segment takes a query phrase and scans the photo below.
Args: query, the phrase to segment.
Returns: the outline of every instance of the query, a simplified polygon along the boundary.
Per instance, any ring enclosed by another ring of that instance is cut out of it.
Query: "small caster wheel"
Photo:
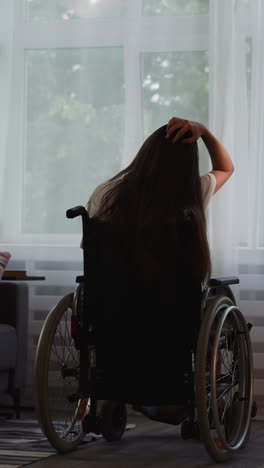
[[[181,425],[181,436],[183,440],[187,440],[192,438],[193,436],[194,423],[192,421],[188,420],[184,420]]]
[[[193,438],[196,440],[201,440],[201,438],[200,429],[197,421],[196,420],[193,424]]]
[[[109,442],[114,441],[120,440],[126,428],[127,420],[127,412],[125,403],[118,401],[106,400],[103,404],[100,412],[101,422],[101,432],[104,438]]]

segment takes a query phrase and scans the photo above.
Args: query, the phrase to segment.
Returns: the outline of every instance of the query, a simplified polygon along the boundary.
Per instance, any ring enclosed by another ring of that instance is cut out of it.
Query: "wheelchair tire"
[[[252,352],[248,329],[245,319],[229,297],[218,297],[208,302],[202,322],[197,345],[195,372],[195,386],[197,417],[202,439],[208,452],[215,462],[222,462],[228,460],[234,452],[246,445],[250,432],[250,423],[252,403],[253,381],[253,367]],[[219,366],[222,371],[217,370]],[[227,429],[231,423],[232,427]]]
[[[250,422],[248,430],[244,441],[242,445],[242,449],[243,447],[244,449],[249,441],[251,433],[251,422]],[[257,411],[257,404],[255,400],[253,400],[252,405],[251,414],[251,418],[252,418],[256,417]]]
[[[89,401],[78,399],[79,375],[79,352],[75,347],[74,342],[71,336],[71,317],[73,305],[73,294],[69,294],[61,299],[57,305],[50,311],[44,323],[38,342],[35,361],[35,403],[37,416],[43,431],[52,446],[59,452],[67,452],[76,448],[83,438],[84,434],[82,428],[82,419],[86,415],[89,408]]]
[[[103,437],[109,442],[116,441],[120,440],[126,428],[127,420],[127,412],[125,403],[119,401],[105,400],[103,404],[100,412],[101,420],[101,424],[100,426]]]

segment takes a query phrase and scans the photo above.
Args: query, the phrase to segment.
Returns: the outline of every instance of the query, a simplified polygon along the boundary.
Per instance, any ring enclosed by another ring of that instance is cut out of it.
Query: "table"
[[[2,280],[7,281],[35,281],[44,280],[47,278],[44,276],[7,276],[3,275]]]

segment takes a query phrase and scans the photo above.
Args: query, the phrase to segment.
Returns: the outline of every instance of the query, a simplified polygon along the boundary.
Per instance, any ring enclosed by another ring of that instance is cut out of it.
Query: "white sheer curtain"
[[[246,75],[246,35],[236,0],[224,0],[220,2],[212,0],[210,7],[210,18],[209,23],[210,33],[209,45],[210,49],[210,124],[213,132],[227,148],[234,163],[235,171],[228,183],[214,196],[211,206],[211,232],[213,267],[213,274],[217,276],[226,276],[237,273],[237,249],[241,241],[245,240],[247,226],[248,202],[248,161],[249,157],[248,146],[248,97]]]
[[[234,162],[235,171],[228,183],[214,196],[210,209],[210,235],[213,263],[213,274],[217,276],[228,276],[236,273],[240,278],[240,285],[233,288],[240,308],[254,326],[252,332],[255,366],[255,392],[259,401],[263,400],[264,358],[263,330],[264,324],[263,312],[264,308],[264,227],[263,206],[264,202],[263,179],[264,174],[263,153],[264,118],[264,62],[263,57],[264,35],[264,2],[256,0],[245,1],[226,0],[216,1],[212,0],[210,4],[210,80],[210,122],[212,130],[227,148]]]
[[[13,39],[14,16],[13,5],[14,4],[8,5],[8,0],[3,0],[1,7],[3,7],[3,15],[0,16],[0,27],[1,61],[0,86],[0,100],[1,104],[0,121],[0,207],[2,208],[4,201],[4,187],[5,167],[7,151],[7,142],[8,126],[10,111],[11,82],[12,74]],[[2,228],[4,221],[3,216],[0,217],[0,229],[2,232]]]

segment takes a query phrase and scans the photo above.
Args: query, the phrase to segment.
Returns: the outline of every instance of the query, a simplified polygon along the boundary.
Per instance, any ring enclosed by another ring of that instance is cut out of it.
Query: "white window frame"
[[[12,96],[10,110],[11,134],[8,139],[8,161],[12,161],[12,167],[18,167],[16,174],[12,173],[12,187],[10,187],[10,197],[6,192],[6,198],[9,212],[17,214],[10,217],[3,226],[3,239],[8,234],[11,243],[19,244],[46,245],[73,245],[80,236],[76,235],[62,234],[56,235],[52,234],[38,235],[24,234],[20,232],[22,213],[23,180],[25,155],[25,124],[26,82],[24,57],[25,49],[40,49],[94,47],[122,47],[124,55],[125,103],[125,120],[124,143],[122,167],[128,163],[132,155],[136,153],[143,140],[142,92],[141,83],[141,54],[147,52],[203,51],[208,50],[208,15],[164,16],[142,16],[142,0],[127,1],[127,15],[123,18],[97,18],[66,20],[47,20],[43,21],[26,19],[23,10],[24,0],[5,0],[5,9],[14,7],[13,66]],[[153,37],[153,24],[155,28],[155,36]],[[137,120],[130,117],[137,114]],[[5,14],[2,10],[2,21]]]

